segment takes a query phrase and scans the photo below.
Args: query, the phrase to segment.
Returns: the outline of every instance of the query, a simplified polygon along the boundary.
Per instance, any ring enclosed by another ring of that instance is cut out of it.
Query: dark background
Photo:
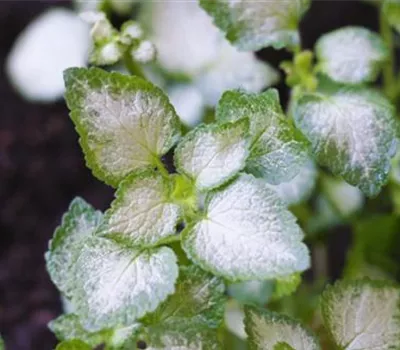
[[[0,332],[4,337],[7,350],[51,350],[57,342],[45,325],[61,312],[60,299],[45,270],[43,254],[47,249],[47,243],[72,198],[78,195],[83,197],[99,209],[105,209],[112,198],[112,190],[95,179],[85,167],[77,136],[69,119],[66,107],[62,101],[51,105],[39,105],[26,102],[13,91],[4,72],[4,62],[16,37],[33,18],[50,6],[71,6],[68,1],[2,1],[0,3],[0,286]],[[303,47],[312,48],[316,40],[321,34],[346,25],[362,25],[374,30],[378,28],[378,16],[375,7],[360,1],[321,1],[314,1],[301,26]],[[346,230],[337,236],[330,248],[331,259],[336,259],[330,272],[332,278],[336,278],[340,272],[340,264],[344,258],[348,234]],[[264,50],[258,55],[276,66],[283,60],[291,57],[283,51]],[[283,101],[287,96],[287,91],[282,83],[279,87]]]

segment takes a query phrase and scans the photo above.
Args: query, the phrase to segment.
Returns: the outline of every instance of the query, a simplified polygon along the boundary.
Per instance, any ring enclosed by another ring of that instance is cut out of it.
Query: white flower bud
[[[120,48],[116,42],[110,42],[105,45],[101,48],[98,56],[96,60],[96,63],[101,65],[106,64],[113,64],[119,61],[119,60],[122,56],[122,53]]]
[[[80,13],[80,17],[85,21],[90,24],[92,24],[92,28],[90,34],[94,42],[97,42],[102,40],[111,38],[113,34],[114,30],[111,24],[108,20],[106,16],[103,12],[95,11],[88,11]]]
[[[90,33],[92,38],[94,42],[97,42],[102,40],[111,38],[113,34],[113,28],[109,21],[107,19],[103,19],[98,21],[92,26],[91,33]]]
[[[143,35],[143,31],[140,25],[134,21],[130,20],[130,21],[124,23],[121,29],[120,42],[126,46],[131,46],[134,42],[139,40]]]
[[[156,54],[156,50],[154,44],[149,41],[142,41],[137,48],[133,49],[131,52],[132,58],[136,61],[142,63],[146,63],[151,61],[155,58]]]
[[[133,39],[140,39],[143,35],[143,30],[139,24],[135,23],[131,23],[124,28],[122,32],[122,35],[127,36]]]

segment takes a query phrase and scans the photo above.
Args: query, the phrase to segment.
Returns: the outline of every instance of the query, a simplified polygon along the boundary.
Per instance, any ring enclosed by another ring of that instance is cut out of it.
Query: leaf
[[[283,349],[287,349],[287,346],[297,350],[319,350],[320,347],[316,339],[312,333],[306,329],[299,323],[286,316],[265,310],[259,309],[252,307],[245,307],[245,327],[249,340],[249,350],[255,350],[276,349],[277,345],[281,350],[284,342],[285,346]]]
[[[193,85],[187,84],[176,84],[168,87],[168,94],[171,102],[174,106],[180,118],[182,123],[191,128],[192,128],[201,123],[204,113],[204,99],[201,93],[197,87]]]
[[[55,231],[53,239],[49,242],[49,250],[45,255],[47,269],[52,280],[59,290],[67,296],[71,295],[70,274],[76,257],[73,253],[74,247],[78,246],[83,239],[93,234],[102,221],[102,213],[96,210],[81,198],[77,197],[71,203],[68,210],[63,216],[61,225]]]
[[[204,326],[211,328],[217,328],[220,324],[223,317],[225,297],[224,296],[225,287],[223,282],[220,278],[207,273],[196,266],[192,265],[190,266],[181,268],[179,277],[176,285],[176,289],[175,293],[169,296],[167,300],[160,305],[155,312],[145,317],[142,321],[143,324],[150,326],[158,326],[162,328],[168,325],[173,328],[175,324],[192,324],[199,327]]]
[[[326,95],[318,93],[309,93],[300,98],[294,109],[294,119],[297,126],[311,142],[315,156],[320,164],[327,167],[336,175],[341,176],[350,184],[358,187],[368,196],[376,195],[387,180],[390,167],[390,159],[394,156],[396,149],[396,127],[393,107],[383,96],[374,91],[361,88],[346,89],[342,88],[331,95]]]
[[[172,190],[170,183],[160,175],[152,171],[143,171],[145,172],[133,173],[121,182],[116,194],[116,198],[112,203],[110,209],[106,211],[104,218],[104,223],[96,234],[102,235],[133,246],[143,246],[148,247],[156,245],[161,240],[175,234],[178,221],[180,214],[180,207],[170,201],[170,194]]]
[[[178,322],[170,328],[164,328],[159,329],[151,328],[151,330],[141,335],[146,346],[146,350],[195,350],[199,349],[210,350],[222,350],[218,340],[216,330],[213,330],[206,328],[193,327],[189,324],[181,323]]]
[[[180,275],[176,285],[176,292],[170,296],[158,307],[156,311],[144,317],[141,321],[144,326],[142,333],[138,335],[138,339],[146,344],[146,349],[163,349],[167,350],[176,349],[188,350],[201,349],[220,349],[217,337],[217,331],[209,328],[217,328],[220,324],[223,317],[224,301],[224,285],[222,280],[205,272],[198,267],[192,265],[187,267],[182,267],[180,271]]]
[[[85,154],[86,161],[96,177],[115,187],[127,175],[133,171],[154,166],[160,156],[164,155],[176,142],[180,133],[179,120],[172,106],[162,91],[150,83],[134,76],[128,76],[117,73],[109,73],[97,68],[83,69],[72,68],[65,71],[64,78],[67,89],[66,98],[68,106],[71,111],[71,117],[81,138],[80,142]]]
[[[285,47],[292,48],[300,44],[300,40],[298,29],[298,25],[302,16],[307,10],[310,4],[310,0],[273,0],[266,2],[261,1],[243,0],[236,1],[234,0],[200,0],[200,4],[214,20],[215,25],[221,29],[226,35],[227,39],[241,50],[246,51],[256,51],[268,46],[272,46],[276,49],[281,49]]]
[[[400,323],[399,319],[400,315],[400,289],[390,283],[381,281],[374,281],[365,279],[356,281],[341,281],[332,286],[327,288],[322,297],[321,304],[323,318],[326,326],[336,344],[345,350],[361,349],[366,350],[381,349],[381,350],[397,348],[399,344],[400,334]]]
[[[57,345],[56,350],[92,350],[92,347],[89,345],[77,339],[75,339],[71,340],[65,341]]]
[[[319,63],[319,69],[333,80],[342,83],[355,84],[375,81],[384,63],[388,58],[389,52],[385,44],[379,35],[363,27],[344,27],[324,35],[319,38],[316,45],[316,52]]]
[[[382,10],[385,17],[385,19],[391,26],[397,30],[397,32],[400,32],[400,1],[398,0],[384,0],[382,7]]]
[[[251,93],[257,93],[272,85],[276,84],[279,80],[279,75],[278,71],[266,62],[261,61],[251,52],[241,52],[224,40],[218,59],[203,72],[196,77],[195,83],[203,94],[205,102],[208,106],[214,107],[225,91],[233,89],[239,89]]]
[[[176,262],[176,256],[170,248],[165,247],[149,250],[141,250],[125,247],[109,239],[93,237],[86,240],[74,267],[74,293],[72,302],[84,328],[90,331],[96,331],[117,325],[122,326],[129,326],[137,319],[156,309],[158,305],[174,292],[174,285],[179,272]]]
[[[2,337],[1,336],[0,334],[0,350],[4,350],[5,349],[4,346],[4,342]]]
[[[48,325],[50,329],[60,341],[78,339],[84,342],[93,347],[107,342],[112,335],[113,331],[111,329],[101,330],[97,332],[90,332],[84,329],[80,323],[78,316],[74,314],[65,314],[60,316],[56,319],[51,321]]]
[[[277,185],[271,185],[271,188],[275,190],[280,198],[288,205],[295,205],[307,200],[311,195],[315,187],[317,179],[318,172],[316,167],[313,161],[310,158],[303,166],[298,174],[292,179],[286,182],[283,182]]]
[[[249,94],[238,91],[231,91],[225,92],[218,104],[216,112],[216,118],[222,122],[233,121],[248,117],[250,121],[250,129],[251,143],[250,154],[247,164],[247,170],[257,176],[262,177],[272,184],[276,184],[288,181],[295,177],[299,172],[304,164],[308,159],[308,143],[303,136],[298,133],[285,116],[282,111],[277,90],[270,89],[265,92],[260,94]]]
[[[248,141],[247,137],[248,127],[248,119],[243,119],[233,123],[228,123],[221,125],[216,124],[206,125],[201,125],[185,136],[175,151],[175,163],[178,171],[185,174],[192,179],[199,190],[208,190],[217,187],[226,182],[244,168],[246,160],[248,156]]]
[[[157,48],[157,61],[168,73],[183,76],[195,76],[214,63],[218,58],[220,50],[222,36],[212,23],[211,19],[199,6],[195,1],[181,1],[177,2],[173,1],[153,1],[143,3],[141,16],[143,27],[147,28],[150,35],[149,39],[154,43]]]
[[[307,247],[302,243],[303,233],[297,224],[294,216],[287,210],[285,205],[277,196],[262,180],[258,180],[250,175],[241,175],[236,181],[220,191],[214,193],[208,198],[203,219],[187,227],[182,233],[182,244],[189,258],[204,269],[233,281],[276,278],[307,269],[309,265],[309,257]]]
[[[60,99],[64,92],[64,85],[62,77],[63,70],[72,66],[81,67],[86,66],[90,47],[89,27],[79,17],[76,12],[66,8],[58,7],[52,7],[44,11],[26,26],[13,41],[6,61],[4,67],[7,77],[14,87],[23,97],[31,102],[54,103]]]

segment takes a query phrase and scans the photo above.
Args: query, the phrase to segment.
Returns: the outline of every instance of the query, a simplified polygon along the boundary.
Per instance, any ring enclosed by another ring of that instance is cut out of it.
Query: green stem
[[[192,179],[182,174],[172,174],[171,178],[173,181],[173,190],[171,194],[171,199],[173,203],[178,204],[181,208],[183,213],[183,217],[186,223],[188,224],[201,218],[203,214],[201,212],[199,205],[198,194],[194,183]]]
[[[161,240],[157,243],[157,246],[167,245],[172,243],[177,242],[181,240],[181,236],[180,234],[176,234],[165,238]]]
[[[130,51],[125,52],[125,53],[123,58],[125,66],[130,73],[131,74],[145,79],[146,78],[141,67],[138,63],[133,60],[129,52]]]
[[[162,162],[159,158],[155,156],[154,159],[154,164],[159,171],[161,175],[165,178],[169,178],[169,174],[168,170],[167,170]]]
[[[199,221],[204,218],[204,215],[198,207],[197,205],[194,209],[194,207],[189,205],[184,205],[182,206],[183,210],[183,215],[187,223],[191,223]]]
[[[382,11],[380,11],[380,33],[387,46],[389,50],[389,54],[388,61],[384,66],[383,71],[383,77],[384,89],[385,93],[389,98],[393,100],[396,96],[397,92],[396,90],[395,71],[395,54],[393,38],[393,34],[390,26],[386,19],[386,18]]]

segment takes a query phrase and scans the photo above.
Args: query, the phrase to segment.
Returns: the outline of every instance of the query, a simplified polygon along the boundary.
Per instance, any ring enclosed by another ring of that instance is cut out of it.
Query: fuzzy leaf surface
[[[201,190],[209,190],[219,186],[229,180],[245,167],[249,145],[247,135],[249,126],[246,118],[233,123],[226,123],[222,125],[215,124],[209,125],[201,125],[188,134],[181,142],[178,146],[175,152],[175,163],[178,170],[193,179],[197,187]]]
[[[178,274],[177,258],[171,248],[165,247],[146,250],[141,250],[124,246],[109,239],[94,237],[85,241],[74,268],[75,277],[74,284],[74,291],[72,302],[84,328],[91,331],[96,331],[107,328],[118,326],[130,326],[135,320],[156,309],[158,305],[174,292],[174,287]]]
[[[383,64],[388,57],[389,53],[387,48],[381,37],[377,34],[365,28],[359,27],[344,27],[324,35],[318,40],[316,47],[316,52],[319,63],[320,70],[327,75],[334,81],[349,84],[357,84],[365,82],[371,82],[376,79]]]
[[[80,142],[83,149],[88,166],[99,179],[115,187],[127,175],[133,171],[154,166],[155,160],[166,153],[176,142],[180,134],[179,120],[174,109],[165,95],[161,90],[150,83],[134,76],[128,76],[118,73],[109,73],[97,68],[72,68],[65,71],[64,76],[66,87],[66,100],[71,113],[71,117],[80,136]]]
[[[93,207],[81,198],[77,197],[71,203],[68,210],[63,216],[61,225],[55,231],[53,239],[49,242],[49,250],[45,255],[47,269],[52,280],[60,291],[68,297],[71,293],[71,278],[70,274],[76,257],[74,253],[74,248],[83,239],[93,234],[101,223],[103,215],[100,211],[96,211]]]
[[[112,335],[112,329],[103,330],[96,332],[89,332],[83,328],[81,324],[77,315],[73,314],[64,314],[53,320],[47,325],[56,336],[59,341],[78,339],[82,341],[93,347],[101,344],[106,342]]]
[[[259,309],[252,307],[246,307],[245,312],[245,328],[249,338],[249,350],[283,349],[312,350],[320,350],[320,346],[312,333],[306,329],[299,323],[286,316],[265,310]]]
[[[152,246],[156,244],[161,240],[175,234],[178,220],[180,216],[180,207],[170,201],[171,184],[160,175],[153,171],[144,171],[146,172],[133,173],[121,182],[116,194],[116,198],[112,203],[110,209],[106,211],[104,218],[104,223],[99,230],[98,234],[135,246]]]
[[[338,346],[345,350],[354,350],[358,349],[369,350],[379,349],[385,350],[398,348],[400,336],[400,289],[389,282],[366,280],[346,281],[338,282],[334,285],[327,288],[323,294],[321,304],[322,313],[325,325],[330,333],[332,338]]]
[[[309,266],[309,256],[307,248],[302,242],[303,234],[294,217],[287,209],[285,204],[278,197],[263,181],[257,179],[250,175],[241,175],[238,179],[223,189],[212,194],[208,200],[206,205],[204,218],[186,228],[182,233],[183,247],[189,258],[206,270],[233,281],[238,280],[265,279],[280,277],[304,270]]]
[[[225,287],[221,278],[212,275],[194,265],[181,268],[179,277],[176,284],[176,292],[160,305],[155,312],[144,318],[143,323],[150,325],[159,325],[162,327],[167,324],[173,325],[180,322],[206,326],[212,328],[218,327],[221,322],[223,317],[225,297],[224,296]]]
[[[147,345],[146,349],[151,350],[222,350],[217,335],[217,331],[204,327],[192,327],[190,324],[178,322],[173,325],[167,325],[159,329],[153,328],[143,334],[142,337]]]
[[[145,317],[141,321],[145,327],[143,333],[138,337],[144,340],[150,349],[182,349],[186,350],[209,349],[219,349],[220,347],[217,337],[217,333],[216,329],[220,324],[223,318],[224,306],[225,299],[224,294],[225,288],[222,279],[207,273],[196,266],[192,265],[190,266],[181,268],[179,278],[176,284],[176,292],[160,305],[155,312]]]
[[[272,46],[276,49],[281,49],[285,47],[293,47],[298,45],[300,41],[298,30],[298,25],[301,18],[308,8],[310,4],[310,0],[272,0],[268,1],[236,0],[200,0],[200,4],[214,20],[215,25],[221,29],[226,35],[227,39],[241,50],[246,51],[256,51],[268,46]]]
[[[294,108],[294,119],[297,126],[312,143],[313,151],[319,163],[327,167],[336,175],[340,176],[350,184],[358,187],[368,196],[376,195],[387,180],[390,168],[390,160],[394,156],[397,144],[396,135],[396,122],[394,118],[394,110],[391,104],[380,94],[371,90],[360,88],[347,89],[343,88],[331,94],[314,93],[303,95]]]
[[[271,184],[278,184],[282,182],[289,181],[297,175],[308,158],[308,142],[291,124],[282,111],[277,90],[270,89],[265,92],[260,94],[249,94],[238,91],[229,91],[224,93],[217,107],[216,114],[217,119],[221,121],[235,121],[244,118],[249,118],[250,124],[250,134],[251,140],[250,155],[247,161],[246,169],[258,177],[262,177]]]

